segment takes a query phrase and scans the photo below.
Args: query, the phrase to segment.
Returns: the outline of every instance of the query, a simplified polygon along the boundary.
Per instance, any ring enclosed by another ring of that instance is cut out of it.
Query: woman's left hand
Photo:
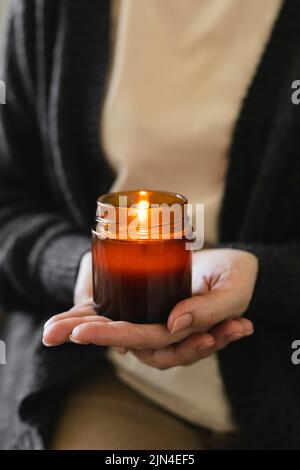
[[[197,333],[179,343],[171,345],[165,348],[149,351],[132,351],[140,360],[147,364],[160,369],[164,369],[179,365],[187,365],[209,356],[222,349],[230,343],[251,335],[254,330],[252,322],[248,319],[241,317],[248,307],[252,297],[258,273],[258,259],[250,253],[241,250],[227,249],[214,249],[193,252],[193,292],[194,296],[178,303],[171,312],[168,319],[168,329],[174,334],[191,327],[199,331],[207,331],[206,335]],[[202,336],[202,343],[197,346],[200,336]]]
[[[167,325],[140,325],[122,321],[113,322],[106,318],[95,315],[90,298],[85,304],[78,304],[69,311],[52,317],[45,326],[43,341],[45,345],[53,346],[70,340],[80,344],[92,344],[116,347],[121,353],[129,349],[142,361],[156,368],[163,369],[179,365],[187,365],[206,357],[223,348],[230,343],[253,333],[253,326],[250,320],[241,317],[249,305],[257,278],[258,262],[255,256],[247,252],[229,249],[217,249],[213,250],[203,250],[193,254],[193,292],[194,296],[177,304],[169,315]],[[86,270],[86,276],[90,275]]]

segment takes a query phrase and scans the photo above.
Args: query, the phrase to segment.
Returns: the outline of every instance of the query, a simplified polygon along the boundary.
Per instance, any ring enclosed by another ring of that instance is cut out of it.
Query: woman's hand
[[[176,334],[189,328],[199,331],[207,331],[207,347],[205,347],[204,335],[195,334],[179,344],[175,344],[164,349],[148,351],[134,351],[134,355],[147,364],[161,369],[184,364],[190,364],[223,348],[230,343],[253,333],[253,326],[251,321],[240,317],[247,309],[252,297],[258,273],[258,260],[253,254],[244,251],[229,249],[211,249],[193,253],[193,297],[179,302],[173,309],[169,316],[167,325],[170,332]],[[200,336],[204,339],[200,347],[195,347]],[[208,344],[212,339],[215,343]]]
[[[246,310],[251,300],[258,273],[258,261],[256,257],[248,252],[239,250],[229,249],[214,249],[195,252],[193,255],[193,297],[179,302],[173,309],[168,318],[168,329],[174,333],[190,326],[200,329],[204,328],[205,330],[225,320],[239,318]]]
[[[155,367],[163,369],[177,365],[189,364],[207,356],[224,347],[231,342],[253,333],[253,325],[247,318],[239,318],[246,309],[251,299],[257,275],[258,265],[256,258],[247,252],[228,249],[218,250],[204,250],[193,254],[193,292],[195,296],[176,305],[170,314],[167,325],[154,324],[142,325],[121,321],[115,322],[95,314],[91,297],[91,259],[90,254],[85,255],[80,266],[75,292],[75,305],[70,311],[54,316],[46,323],[43,340],[45,345],[50,346],[58,345],[70,340],[79,344],[93,344],[114,347],[123,352],[129,349],[142,361]]]

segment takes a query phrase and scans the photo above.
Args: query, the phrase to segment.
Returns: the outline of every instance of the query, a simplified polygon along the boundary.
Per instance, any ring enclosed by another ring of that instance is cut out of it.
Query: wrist
[[[87,287],[87,280],[91,281],[90,277],[92,272],[92,262],[91,251],[89,250],[83,254],[79,263],[74,290],[73,300],[75,305],[83,301],[87,298],[91,296],[92,293],[90,284]]]

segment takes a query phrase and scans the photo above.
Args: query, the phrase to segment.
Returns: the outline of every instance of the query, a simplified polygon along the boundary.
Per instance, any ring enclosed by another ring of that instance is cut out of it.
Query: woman
[[[297,77],[300,7],[293,1],[240,2],[236,0],[189,2],[148,0],[115,2],[101,1],[14,1],[9,25],[3,76],[7,84],[7,105],[1,107],[0,174],[1,228],[0,288],[2,308],[8,312],[4,337],[10,352],[7,366],[1,369],[1,445],[5,448],[177,448],[300,448],[299,427],[299,375],[289,356],[299,325],[300,298],[297,285],[300,278],[299,215],[300,172],[298,155],[297,110],[291,103],[291,82]],[[112,323],[94,315],[91,299],[90,227],[93,221],[97,196],[105,191],[140,187],[184,192],[191,202],[205,203],[207,249],[193,254],[193,297],[178,304],[169,315],[167,326]],[[42,347],[40,340],[43,321],[61,311],[45,324]]]

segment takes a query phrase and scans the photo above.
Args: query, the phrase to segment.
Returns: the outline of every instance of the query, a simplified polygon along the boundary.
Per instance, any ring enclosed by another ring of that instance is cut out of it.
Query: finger
[[[95,316],[83,316],[77,317],[65,318],[54,322],[46,327],[43,333],[43,344],[46,346],[53,346],[65,343],[65,342],[69,341],[69,338],[74,328],[80,324],[85,323],[91,322],[95,323],[96,321],[100,323],[110,322],[111,320],[105,317],[97,316],[95,320]]]
[[[205,333],[198,334],[194,334],[180,343],[171,345],[162,349],[142,351],[133,350],[132,353],[140,360],[146,364],[161,370],[177,366],[189,365],[212,353],[214,350],[215,341],[212,335]]]
[[[182,327],[209,328],[226,319],[230,316],[232,318],[241,314],[239,299],[234,297],[231,289],[227,288],[221,289],[221,288],[215,291],[210,291],[209,294],[200,296],[195,296],[180,302],[174,307],[169,316],[167,324],[169,330],[173,333],[180,331]]]
[[[131,351],[135,356],[143,362],[153,367],[163,370],[171,367],[187,365],[208,357],[226,346],[230,343],[253,333],[253,326],[251,321],[245,318],[227,321],[217,326],[208,333],[195,334],[178,344],[174,344],[162,349],[146,351]]]
[[[122,321],[116,321],[107,323],[94,322],[84,323],[76,327],[72,332],[70,339],[75,342],[86,343],[91,343],[97,345],[101,345],[134,349],[158,349],[173,343],[181,341],[186,337],[194,333],[193,329],[184,330],[177,334],[171,335],[166,326],[162,324],[138,324]]]
[[[229,337],[234,334],[242,334],[247,335],[252,333],[254,328],[252,322],[248,319],[242,317],[237,319],[231,320],[227,320],[218,324],[209,330],[209,331],[214,337],[219,336]]]
[[[209,331],[214,337],[216,344],[216,350],[222,349],[230,343],[251,335],[253,334],[254,330],[253,325],[251,321],[245,318],[239,318],[241,319],[227,321],[222,324],[218,325]]]
[[[79,305],[74,306],[74,307],[67,311],[53,316],[45,323],[44,328],[46,328],[51,324],[59,320],[60,320],[73,317],[83,317],[89,315],[89,316],[96,315],[97,315],[93,307],[93,303],[87,302],[84,304],[79,306]]]

